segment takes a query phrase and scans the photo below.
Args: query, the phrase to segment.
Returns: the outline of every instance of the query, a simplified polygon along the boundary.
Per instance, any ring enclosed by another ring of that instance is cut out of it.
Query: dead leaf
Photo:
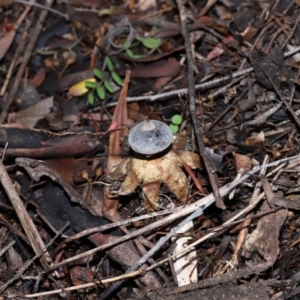
[[[284,223],[287,217],[287,209],[280,209],[279,211],[273,212],[262,217],[258,222],[257,227],[248,237],[246,241],[244,249],[242,255],[247,258],[248,258],[255,252],[262,256],[266,261],[271,262],[275,262],[278,256],[279,250],[279,234],[280,230]],[[265,212],[269,209],[269,205],[266,201],[263,206],[262,211]]]
[[[42,83],[44,80],[46,76],[46,72],[45,68],[41,67],[37,72],[34,77],[32,81],[32,82],[35,87],[39,87]]]
[[[18,112],[14,113],[14,117],[15,123],[23,125],[29,127],[34,127],[38,120],[42,118],[44,118],[44,116],[50,112],[50,110],[53,106],[53,96],[51,96],[25,109]]]
[[[77,286],[88,282],[92,282],[94,275],[94,273],[92,269],[90,268],[76,266],[70,270],[70,275],[73,285]]]
[[[248,156],[239,154],[237,153],[233,153],[235,159],[236,167],[237,172],[242,172],[240,173],[244,174],[248,173],[251,169],[251,165],[252,166],[251,160]]]

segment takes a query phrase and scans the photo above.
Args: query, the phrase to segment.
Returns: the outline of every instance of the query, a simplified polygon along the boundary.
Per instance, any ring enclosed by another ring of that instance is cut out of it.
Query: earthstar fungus
[[[128,136],[128,142],[133,151],[140,154],[145,155],[154,155],[160,153],[168,148],[172,143],[173,139],[173,135],[171,131],[168,126],[164,123],[160,121],[154,120],[147,120],[142,122],[141,122],[132,128]]]
[[[173,142],[173,135],[168,126],[160,121],[152,120],[148,120],[140,123],[131,129],[128,138],[129,145],[135,153],[129,158],[122,162],[115,170],[115,178],[125,178],[118,193],[121,195],[128,195],[134,192],[137,187],[141,184],[143,195],[143,201],[146,208],[150,211],[159,208],[159,192],[162,183],[165,183],[169,189],[179,200],[184,201],[188,193],[188,181],[186,175],[181,169],[183,161],[192,168],[200,168],[200,157],[195,153],[186,151],[184,152],[176,152],[171,149],[167,150]]]

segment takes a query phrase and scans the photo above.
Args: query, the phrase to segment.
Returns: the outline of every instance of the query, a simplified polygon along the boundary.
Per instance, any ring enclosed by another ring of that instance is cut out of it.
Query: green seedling
[[[179,130],[179,126],[174,124],[170,124],[169,127],[173,134],[176,134]]]
[[[107,56],[106,55],[104,65],[104,69],[106,68],[109,72],[110,76],[107,79],[104,73],[104,72],[99,69],[95,68],[93,71],[95,77],[97,81],[96,83],[92,82],[86,82],[86,87],[91,90],[89,90],[88,97],[88,103],[92,105],[95,103],[95,99],[96,97],[101,100],[104,100],[106,96],[106,92],[113,94],[115,91],[114,86],[113,88],[112,82],[115,82],[118,86],[122,86],[123,82],[122,78],[120,77],[118,73],[114,71],[115,68],[113,63],[111,59]]]
[[[107,92],[112,94],[116,91],[113,85],[113,81],[118,86],[123,86],[123,80],[115,70],[115,67],[111,59],[106,55],[102,69],[102,70],[96,68],[93,70],[94,76],[93,78],[88,78],[81,81],[75,84],[70,88],[68,92],[70,96],[77,97],[82,96],[88,92],[88,103],[92,105],[94,104],[96,99],[104,100],[106,96]],[[104,73],[104,70],[106,70],[109,72]]]
[[[182,116],[178,114],[177,114],[173,116],[172,119],[172,123],[176,125],[180,125],[182,122]]]
[[[161,39],[157,38],[149,37],[135,37],[135,40],[132,42],[127,42],[123,44],[123,47],[128,57],[132,58],[133,59],[141,59],[147,57],[147,55],[143,55],[135,54],[132,49],[136,46],[140,44],[142,44],[142,46],[151,51],[153,51],[158,48],[161,44],[162,43]]]
[[[145,37],[147,38],[141,37],[136,37],[137,40],[141,42],[144,47],[151,50],[156,49],[161,45],[161,40],[159,38]]]
[[[182,118],[181,115],[177,114],[173,116],[171,120],[172,122],[173,123],[169,125],[169,127],[173,133],[174,134],[176,134],[179,130],[179,126],[182,122]]]

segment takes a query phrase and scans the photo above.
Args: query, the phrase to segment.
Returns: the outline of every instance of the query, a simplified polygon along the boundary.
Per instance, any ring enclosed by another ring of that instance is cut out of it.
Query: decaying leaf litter
[[[0,255],[0,291],[6,297],[60,297],[64,295],[94,299],[179,297],[198,297],[200,288],[215,297],[219,295],[236,296],[248,289],[248,297],[259,286],[259,299],[296,299],[298,294],[299,200],[298,170],[299,94],[299,3],[295,1],[238,1],[148,1],[144,3],[136,1],[47,1],[41,6],[38,2],[8,1],[1,6],[0,71],[2,162],[0,166],[0,175],[3,191],[1,199]],[[136,142],[146,136],[145,151],[135,147],[130,136],[139,125],[146,124]],[[172,143],[153,153],[152,145],[164,145],[169,135]],[[220,285],[213,294],[209,287]],[[162,129],[170,130],[164,135]]]

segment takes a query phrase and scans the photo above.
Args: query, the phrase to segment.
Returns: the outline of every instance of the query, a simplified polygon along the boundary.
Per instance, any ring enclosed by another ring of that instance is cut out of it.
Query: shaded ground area
[[[300,208],[299,187],[299,117],[300,1],[237,1],[233,0],[183,1],[138,0],[110,1],[91,0],[41,1],[9,0],[0,2],[0,151],[2,159],[0,163],[0,298],[81,299],[261,299],[299,299],[299,212]]]

